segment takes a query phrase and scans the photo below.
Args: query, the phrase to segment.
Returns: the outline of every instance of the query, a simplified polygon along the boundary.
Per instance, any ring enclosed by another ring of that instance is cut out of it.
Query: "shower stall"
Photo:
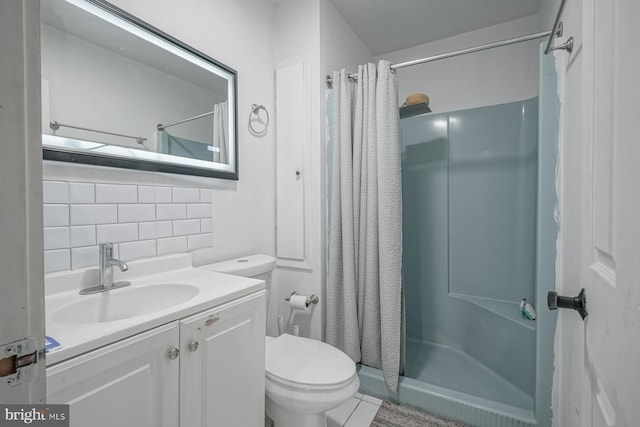
[[[404,369],[397,394],[385,387],[378,370],[365,366],[359,368],[362,391],[477,426],[550,426],[550,400],[554,319],[546,307],[544,296],[554,285],[555,236],[553,184],[556,154],[553,136],[553,116],[544,112],[554,109],[555,97],[552,64],[542,56],[541,97],[518,102],[439,114],[427,114],[401,120],[403,208],[403,283],[405,328]],[[539,311],[536,320],[522,315],[520,305],[523,298]]]

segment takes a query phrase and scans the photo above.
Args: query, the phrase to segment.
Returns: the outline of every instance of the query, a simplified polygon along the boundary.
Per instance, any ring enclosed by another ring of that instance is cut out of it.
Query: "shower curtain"
[[[228,105],[226,101],[214,105],[213,116],[213,146],[219,150],[213,152],[213,161],[219,163],[228,164]]]
[[[334,72],[332,100],[332,137],[333,145],[329,226],[329,259],[328,263],[326,340],[349,355],[353,360],[383,370],[386,383],[391,390],[396,391],[401,363],[401,262],[402,258],[401,163],[398,123],[397,81],[388,61],[380,61],[377,68],[372,63],[359,67],[357,82],[351,82],[345,70]]]

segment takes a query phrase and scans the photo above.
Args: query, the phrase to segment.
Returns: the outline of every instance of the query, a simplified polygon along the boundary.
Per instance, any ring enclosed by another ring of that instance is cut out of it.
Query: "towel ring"
[[[256,136],[264,136],[267,131],[270,119],[269,114],[267,110],[264,105],[253,104],[250,111],[248,123],[248,127],[251,133]],[[257,130],[253,127],[252,120],[254,115],[260,122],[261,120],[265,127],[261,130]],[[266,115],[266,121],[262,121],[262,120],[259,114],[260,110],[264,111]]]

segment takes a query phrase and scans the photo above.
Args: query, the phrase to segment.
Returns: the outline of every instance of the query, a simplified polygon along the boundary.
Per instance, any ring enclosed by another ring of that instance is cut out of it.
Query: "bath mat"
[[[371,424],[372,427],[465,427],[465,425],[459,422],[449,421],[410,407],[398,405],[385,400],[382,404]]]

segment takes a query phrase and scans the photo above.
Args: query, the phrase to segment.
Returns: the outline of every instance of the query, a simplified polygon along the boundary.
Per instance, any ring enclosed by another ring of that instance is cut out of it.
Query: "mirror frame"
[[[47,160],[67,162],[109,167],[132,169],[153,172],[159,172],[234,180],[239,180],[238,123],[238,75],[237,71],[199,51],[136,17],[104,0],[81,0],[99,8],[112,15],[147,32],[160,39],[175,46],[200,59],[231,74],[233,79],[233,94],[228,94],[228,100],[233,96],[234,106],[233,111],[235,132],[233,144],[235,155],[234,168],[233,172],[215,169],[213,161],[211,169],[166,162],[145,160],[124,157],[90,154],[72,150],[56,149],[43,146],[43,160]]]

